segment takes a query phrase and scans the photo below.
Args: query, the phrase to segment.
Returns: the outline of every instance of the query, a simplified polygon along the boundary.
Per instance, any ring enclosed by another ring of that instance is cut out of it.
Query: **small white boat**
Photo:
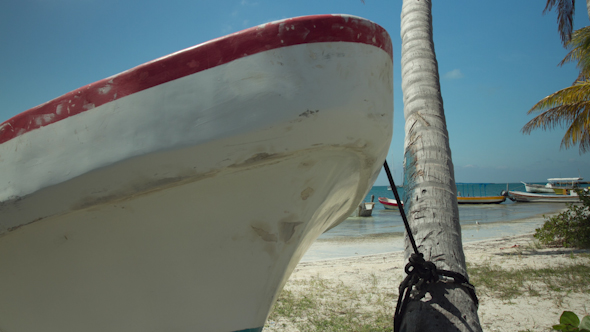
[[[507,197],[500,195],[502,196],[475,196],[471,197],[467,196],[458,196],[457,198],[458,204],[499,204],[505,201]]]
[[[390,210],[398,210],[398,204],[397,200],[384,197],[378,197],[378,201],[382,204],[385,209]],[[403,207],[403,202],[401,204]]]
[[[526,192],[533,193],[554,193],[554,191],[550,183],[545,184],[547,185],[535,184],[527,183],[520,181],[524,184]]]
[[[362,202],[358,207],[356,216],[359,217],[371,217],[374,209],[375,203],[373,202]]]
[[[355,215],[353,216],[360,217],[371,217],[374,209],[375,204],[374,201],[374,195],[371,195],[371,198],[370,202],[361,202],[359,205]]]
[[[393,118],[392,43],[385,29],[365,19],[340,14],[293,18],[265,24],[183,50],[80,88],[0,123],[0,329],[4,331],[85,332],[122,331],[261,331],[273,302],[304,253],[320,234],[349,217],[371,188],[383,164],[391,142]],[[227,205],[229,197],[239,197]]]
[[[548,194],[534,193],[515,191],[509,191],[508,196],[512,201],[519,202],[526,202],[549,203],[575,203],[580,201],[579,197],[575,191],[571,190],[568,194],[564,195]]]

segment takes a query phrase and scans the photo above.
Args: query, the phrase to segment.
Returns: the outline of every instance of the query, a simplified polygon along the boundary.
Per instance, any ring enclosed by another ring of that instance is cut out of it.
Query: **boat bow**
[[[183,331],[260,331],[276,296],[303,254],[321,233],[345,219],[358,205],[374,183],[389,148],[393,120],[391,39],[381,27],[363,19],[340,14],[289,19],[262,25],[166,56],[71,92],[18,115],[0,125],[0,294],[0,322],[6,331],[145,331],[153,329]]]

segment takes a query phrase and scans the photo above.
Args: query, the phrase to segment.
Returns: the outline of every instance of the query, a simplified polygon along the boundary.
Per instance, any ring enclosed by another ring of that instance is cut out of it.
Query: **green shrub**
[[[557,245],[565,247],[590,248],[590,196],[582,189],[577,191],[580,198],[581,204],[567,204],[568,210],[547,219],[542,227],[537,229],[534,237],[539,240],[542,244],[551,245]]]
[[[554,330],[568,332],[590,332],[590,316],[585,316],[581,321],[576,314],[570,311],[564,311],[560,318],[560,324],[552,326]]]

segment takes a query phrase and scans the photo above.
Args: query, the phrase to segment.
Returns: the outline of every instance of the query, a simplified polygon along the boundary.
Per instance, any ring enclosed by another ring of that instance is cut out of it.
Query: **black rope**
[[[403,204],[400,198],[388,165],[386,160],[384,163],[384,168],[392,189],[395,198],[406,229],[406,232],[410,235],[409,237],[410,241],[415,253],[419,253],[414,239],[411,232],[408,221],[403,208]]]
[[[398,207],[414,252],[410,255],[409,262],[405,267],[405,271],[407,275],[400,285],[399,290],[399,295],[394,316],[394,332],[400,331],[401,325],[406,307],[410,299],[410,293],[413,288],[420,290],[424,289],[426,285],[438,282],[450,282],[458,284],[464,287],[468,292],[472,298],[476,306],[478,306],[478,299],[476,295],[474,286],[470,284],[467,278],[461,274],[456,272],[446,270],[438,269],[434,263],[424,260],[424,255],[419,252],[412,233],[396,187],[389,168],[386,160],[383,165],[391,187],[398,204]]]

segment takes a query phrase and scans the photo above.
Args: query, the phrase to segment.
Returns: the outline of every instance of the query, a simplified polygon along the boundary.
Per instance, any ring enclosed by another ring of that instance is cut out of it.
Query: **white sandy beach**
[[[539,286],[540,296],[524,296],[508,300],[502,300],[480,289],[478,293],[480,304],[478,314],[484,331],[550,331],[552,325],[558,324],[559,317],[564,310],[574,311],[580,317],[590,314],[590,294],[565,292],[561,294],[553,292],[544,293],[543,288]],[[372,282],[381,293],[391,295],[391,317],[397,300],[398,287],[403,277],[403,268],[406,264],[402,251],[388,253],[335,259],[300,262],[284,288],[294,293],[306,291],[305,285],[315,278],[326,280],[330,284],[337,284],[356,289],[366,288],[367,283]],[[508,236],[463,244],[468,264],[479,265],[496,265],[506,269],[519,269],[527,266],[536,268],[561,266],[565,264],[580,263],[590,265],[590,256],[586,254],[573,256],[571,249],[555,248],[540,248],[532,244],[534,239],[531,233],[522,235]],[[277,321],[268,320],[264,331],[300,331],[290,320],[281,319]],[[371,311],[370,303],[363,307],[362,301],[360,311]],[[579,250],[575,253],[588,253],[590,250]]]

